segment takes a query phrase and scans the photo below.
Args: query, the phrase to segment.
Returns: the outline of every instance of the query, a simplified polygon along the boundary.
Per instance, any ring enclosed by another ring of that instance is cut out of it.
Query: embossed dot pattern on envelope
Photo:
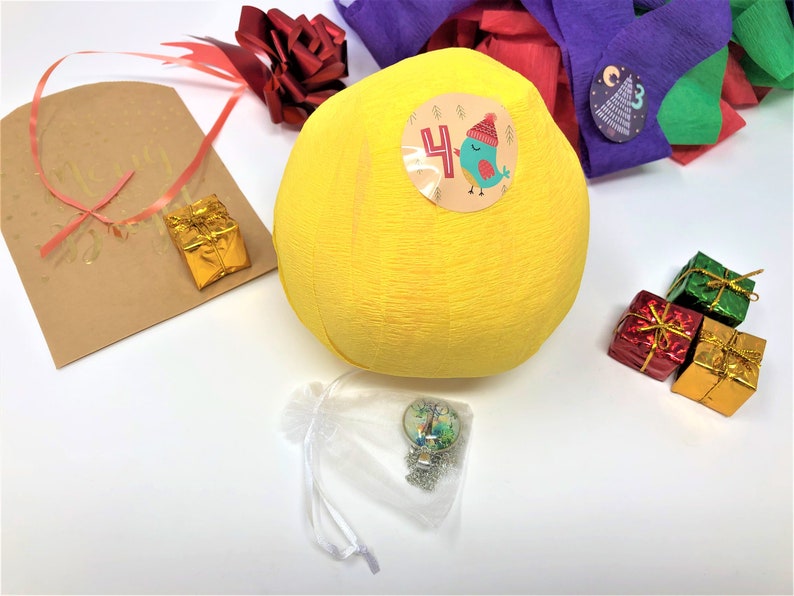
[[[38,254],[41,246],[81,213],[52,196],[39,179],[31,155],[28,129],[31,107],[26,104],[3,118],[1,134],[0,221],[5,239],[57,367],[62,366],[157,323],[181,313],[277,267],[270,234],[212,148],[194,175],[163,211],[169,212],[208,195],[216,194],[237,221],[244,236],[252,266],[198,291],[171,242],[160,212],[140,223],[123,227],[121,239],[112,234],[105,225],[90,216],[44,259]],[[100,212],[115,221],[134,215],[156,201],[193,159],[204,135],[174,89],[156,84],[129,82],[88,84],[42,98],[38,122],[40,156],[46,177],[55,188],[84,205],[94,206],[127,170],[136,173]]]

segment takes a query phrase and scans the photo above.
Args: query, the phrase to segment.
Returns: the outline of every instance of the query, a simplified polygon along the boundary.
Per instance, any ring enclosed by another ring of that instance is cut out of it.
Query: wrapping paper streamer
[[[339,12],[361,37],[381,67],[420,52],[453,45],[476,48],[522,73],[537,85],[556,121],[577,150],[577,119],[582,125],[582,163],[591,178],[671,155],[678,163],[686,164],[745,125],[736,108],[756,105],[771,87],[790,87],[791,79],[777,80],[759,68],[750,53],[772,56],[758,59],[765,64],[794,64],[789,46],[794,38],[789,32],[792,26],[783,0],[672,0],[612,0],[606,3],[556,0],[523,0],[519,2],[475,2],[471,0],[438,0],[433,3],[359,0],[346,7],[335,0]],[[646,128],[632,143],[619,147],[597,134],[584,96],[598,64],[620,58],[642,66],[628,65],[654,86]],[[549,90],[548,75],[558,59],[547,46],[520,30],[519,10],[528,10],[532,18],[540,22],[558,47],[567,78],[582,77],[574,86],[577,117],[561,102],[568,89]],[[513,14],[506,30],[495,30],[486,15],[500,12]],[[725,46],[735,25],[734,39],[753,38],[747,53],[734,42],[726,62]],[[759,22],[765,23],[773,34],[751,36]],[[786,73],[781,67],[776,68],[777,77]],[[654,116],[661,109],[658,123]]]

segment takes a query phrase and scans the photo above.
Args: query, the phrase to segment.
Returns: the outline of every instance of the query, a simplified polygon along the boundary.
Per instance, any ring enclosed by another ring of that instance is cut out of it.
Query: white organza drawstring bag
[[[363,371],[355,370],[345,373],[326,386],[317,382],[304,385],[292,393],[284,415],[284,432],[290,440],[303,443],[305,485],[308,515],[317,544],[333,557],[341,560],[356,554],[365,558],[373,574],[380,570],[376,558],[359,539],[323,487],[320,470],[328,469],[359,491],[412,517],[425,526],[438,527],[448,514],[460,489],[473,420],[471,409],[465,403],[429,396],[398,388],[377,387],[362,382]],[[329,518],[349,543],[342,548],[330,542],[323,528],[323,519]]]

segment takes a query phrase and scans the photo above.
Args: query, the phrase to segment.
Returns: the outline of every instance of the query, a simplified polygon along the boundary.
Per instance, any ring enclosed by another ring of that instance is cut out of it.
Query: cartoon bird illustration
[[[461,166],[464,176],[471,187],[469,194],[474,194],[474,186],[481,188],[478,196],[484,196],[483,189],[493,187],[503,179],[511,176],[505,165],[499,172],[496,160],[498,139],[494,122],[497,116],[493,113],[487,113],[483,120],[474,125],[466,132],[467,136],[459,149],[454,149],[454,153],[459,156]]]

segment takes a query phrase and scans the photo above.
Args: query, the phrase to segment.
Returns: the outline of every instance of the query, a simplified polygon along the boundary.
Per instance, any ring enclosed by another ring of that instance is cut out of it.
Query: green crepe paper
[[[716,305],[711,309],[712,303],[718,294],[720,288],[709,288],[707,284],[714,279],[700,272],[690,272],[669,291],[666,299],[671,302],[689,308],[706,316],[734,328],[744,321],[749,305],[750,299],[726,287]],[[675,279],[679,278],[687,271],[694,268],[706,270],[720,277],[728,279],[735,279],[744,275],[726,269],[721,264],[699,251],[681,270]],[[756,282],[749,278],[736,282],[739,286],[749,292],[753,292]]]
[[[720,98],[728,57],[728,47],[726,46],[687,72],[671,89],[662,101],[657,119],[669,143],[673,145],[699,145],[716,143],[722,126],[722,113],[720,107]]]
[[[740,61],[740,65],[744,71],[747,78],[753,86],[772,87],[789,90],[794,89],[794,73],[782,80],[778,80],[773,77],[758,65],[746,54]]]
[[[745,49],[750,60],[759,70],[764,72],[767,76],[754,79],[748,72],[748,78],[753,85],[769,86],[791,88],[791,77],[794,72],[794,27],[789,16],[784,0],[731,0],[731,8],[733,20],[733,39]]]

